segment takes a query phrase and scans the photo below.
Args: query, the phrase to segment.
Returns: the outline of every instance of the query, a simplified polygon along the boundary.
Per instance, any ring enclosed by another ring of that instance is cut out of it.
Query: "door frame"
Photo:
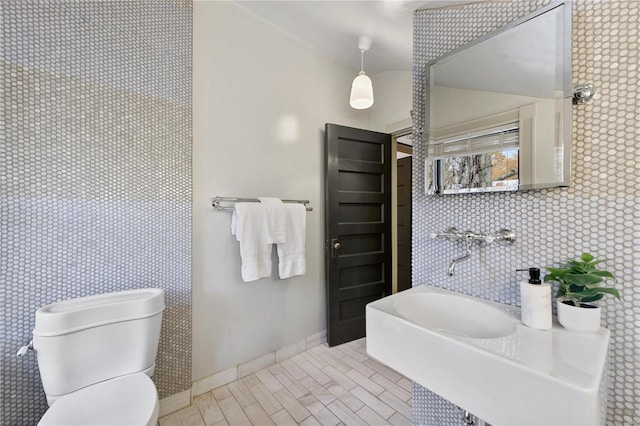
[[[398,263],[398,253],[397,246],[398,242],[397,221],[397,204],[398,200],[397,193],[397,155],[398,149],[397,138],[409,134],[413,132],[412,120],[410,118],[385,126],[385,132],[391,134],[392,138],[391,149],[392,163],[391,178],[392,198],[391,202],[392,214],[392,229],[391,233],[392,245],[392,294],[397,293],[398,283],[398,273],[397,269]]]

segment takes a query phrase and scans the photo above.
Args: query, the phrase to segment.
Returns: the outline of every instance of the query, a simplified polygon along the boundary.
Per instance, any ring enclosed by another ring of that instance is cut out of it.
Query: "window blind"
[[[465,133],[445,138],[434,140],[429,144],[429,157],[433,159],[439,159],[492,152],[503,151],[511,149],[518,149],[519,143],[519,126],[517,122]]]

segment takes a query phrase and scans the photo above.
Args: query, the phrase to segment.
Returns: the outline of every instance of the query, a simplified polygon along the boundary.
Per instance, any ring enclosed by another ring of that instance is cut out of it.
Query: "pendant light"
[[[361,52],[361,70],[358,76],[353,80],[350,98],[350,106],[355,109],[366,109],[372,106],[374,101],[372,81],[366,74],[364,71],[364,52],[369,50],[372,41],[371,37],[361,36],[359,38],[359,48]]]

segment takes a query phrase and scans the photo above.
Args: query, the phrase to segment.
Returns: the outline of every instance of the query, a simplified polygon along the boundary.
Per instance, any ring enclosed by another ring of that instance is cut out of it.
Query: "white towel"
[[[289,278],[298,275],[304,275],[306,271],[305,244],[306,232],[306,209],[305,205],[296,203],[285,204],[286,218],[286,230],[287,238],[286,242],[277,245],[277,249],[279,260],[279,275],[281,279]]]
[[[264,222],[266,231],[267,242],[273,244],[286,243],[286,222],[284,205],[280,199],[267,197],[257,197],[264,207],[265,213],[265,218]]]
[[[242,262],[241,273],[244,282],[250,282],[265,277],[271,276],[272,270],[271,254],[272,250],[272,245],[267,243],[264,222],[264,207],[259,203],[236,203],[231,222],[231,234],[236,236],[236,240],[240,242],[240,253]]]

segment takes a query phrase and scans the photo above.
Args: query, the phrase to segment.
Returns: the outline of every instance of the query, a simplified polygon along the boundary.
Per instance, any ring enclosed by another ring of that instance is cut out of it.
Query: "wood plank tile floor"
[[[369,357],[365,351],[365,338],[330,348],[326,344],[322,344],[214,390],[194,398],[193,405],[159,419],[159,426],[286,425],[372,425],[411,425],[411,382],[400,374]]]

